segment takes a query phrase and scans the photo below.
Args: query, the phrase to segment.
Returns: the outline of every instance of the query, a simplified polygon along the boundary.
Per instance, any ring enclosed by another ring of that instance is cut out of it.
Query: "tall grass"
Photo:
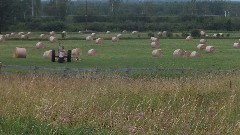
[[[13,123],[20,125],[22,124],[20,119],[32,120],[45,123],[53,127],[62,127],[63,131],[67,127],[75,128],[91,126],[95,131],[90,133],[97,134],[104,130],[108,133],[127,134],[238,134],[240,131],[240,83],[240,77],[238,73],[232,74],[219,75],[209,74],[205,76],[193,77],[186,77],[175,79],[144,79],[100,78],[82,78],[70,77],[64,78],[51,76],[21,75],[0,75],[0,108],[1,122],[4,118],[14,121],[3,128],[3,124],[0,124],[0,132],[5,133],[12,128]],[[48,134],[54,134],[50,129]],[[66,134],[71,132],[66,129]],[[40,131],[45,128],[39,128]],[[24,128],[31,128],[27,126]]]

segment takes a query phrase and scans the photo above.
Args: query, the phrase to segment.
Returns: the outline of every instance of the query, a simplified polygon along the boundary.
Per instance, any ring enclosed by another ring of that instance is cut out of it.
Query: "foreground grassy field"
[[[205,69],[209,68],[218,69],[238,69],[240,66],[239,60],[240,50],[233,48],[233,43],[238,39],[208,39],[208,45],[213,45],[216,49],[215,53],[211,54],[198,50],[196,46],[199,44],[199,39],[195,39],[191,41],[187,41],[184,39],[160,39],[160,48],[163,50],[164,56],[160,58],[152,57],[151,53],[153,49],[150,45],[150,39],[141,39],[121,40],[120,38],[120,42],[114,43],[110,40],[105,40],[104,45],[96,45],[95,41],[91,42],[88,42],[84,40],[60,40],[59,42],[64,45],[66,50],[71,49],[78,48],[76,47],[82,48],[83,54],[81,57],[81,61],[75,61],[71,63],[66,63],[62,64],[56,63],[52,63],[50,59],[44,59],[42,55],[44,51],[58,48],[58,43],[51,43],[46,40],[42,41],[45,45],[45,49],[36,49],[35,47],[36,43],[41,40],[8,40],[4,42],[0,43],[0,54],[1,62],[6,65],[27,65],[36,66],[59,67],[78,67],[107,68],[120,68],[124,67],[135,68],[149,68],[147,67],[156,68],[196,68]],[[203,57],[197,58],[177,58],[172,56],[173,50],[180,48],[190,51],[194,51],[195,50],[201,53]],[[15,47],[23,47],[27,49],[27,59],[18,59],[12,57],[12,53]],[[97,49],[98,55],[94,57],[87,56],[87,51],[92,48]]]
[[[196,77],[195,76],[177,79],[132,79],[110,78],[66,78],[47,76],[38,76],[1,75],[0,80],[0,133],[3,134],[103,134],[193,134],[197,135],[202,134],[225,134],[238,135],[240,131],[240,118],[239,114],[240,110],[240,77],[238,73],[234,74],[217,75],[211,74]]]

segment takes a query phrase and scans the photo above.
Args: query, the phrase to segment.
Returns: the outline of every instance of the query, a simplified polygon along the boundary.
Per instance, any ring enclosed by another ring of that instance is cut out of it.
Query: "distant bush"
[[[58,21],[55,21],[51,22],[43,24],[41,28],[40,29],[40,30],[45,31],[62,31],[66,29],[67,25],[63,22]]]
[[[148,32],[148,37],[154,37],[154,35],[151,31],[149,34]]]
[[[200,30],[196,29],[192,29],[194,30],[191,30],[191,36],[194,37],[200,37]]]

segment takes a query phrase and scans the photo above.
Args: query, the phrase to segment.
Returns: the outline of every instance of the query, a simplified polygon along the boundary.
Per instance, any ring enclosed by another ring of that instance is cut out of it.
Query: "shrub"
[[[148,35],[148,37],[154,37],[154,34],[151,32],[149,32]]]
[[[191,30],[191,36],[194,37],[200,37],[200,30],[196,29],[192,29],[194,30]]]

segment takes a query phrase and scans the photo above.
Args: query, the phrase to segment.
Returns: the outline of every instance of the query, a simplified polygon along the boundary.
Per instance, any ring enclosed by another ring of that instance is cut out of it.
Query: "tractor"
[[[52,57],[51,61],[54,62],[56,62],[56,60],[60,63],[64,63],[65,61],[70,62],[71,62],[71,50],[66,51],[64,50],[64,46],[61,46],[59,43],[58,54],[59,55],[56,55],[56,51],[54,50],[52,50]]]

